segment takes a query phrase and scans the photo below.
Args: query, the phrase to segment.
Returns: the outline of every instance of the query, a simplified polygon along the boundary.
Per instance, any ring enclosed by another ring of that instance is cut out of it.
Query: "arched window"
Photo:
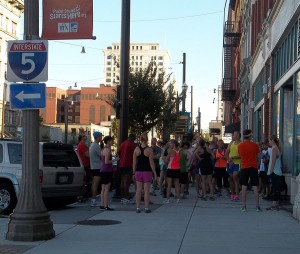
[[[93,105],[91,105],[89,111],[89,122],[91,123],[95,123],[95,106]]]
[[[100,105],[100,122],[105,121],[106,121],[106,117],[105,119],[106,113],[106,107],[102,105],[101,107]]]

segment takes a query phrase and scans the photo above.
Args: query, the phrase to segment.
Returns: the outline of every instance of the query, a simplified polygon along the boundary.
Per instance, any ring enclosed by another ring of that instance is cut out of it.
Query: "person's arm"
[[[138,147],[136,147],[133,154],[133,175],[134,175],[136,170],[137,164],[137,151]]]
[[[225,155],[226,159],[228,160],[233,159],[229,157],[231,145],[233,141],[231,141],[226,150]]]
[[[152,171],[154,176],[154,180],[156,181],[157,180],[157,176],[156,172],[155,167],[153,152],[151,148],[147,149],[149,150],[149,160]]]
[[[165,164],[168,165],[171,155],[174,155],[174,151],[173,150],[169,151],[169,152],[165,160]]]

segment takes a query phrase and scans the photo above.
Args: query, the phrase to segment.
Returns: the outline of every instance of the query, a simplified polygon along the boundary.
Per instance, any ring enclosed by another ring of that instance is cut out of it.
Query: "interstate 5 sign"
[[[7,77],[7,81],[12,82],[33,82],[48,81],[48,41],[36,40],[32,40],[28,41],[24,40],[16,40],[12,41],[8,41],[8,56]]]

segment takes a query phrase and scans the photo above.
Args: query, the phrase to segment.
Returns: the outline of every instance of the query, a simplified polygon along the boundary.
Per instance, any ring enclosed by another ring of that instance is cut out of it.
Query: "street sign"
[[[46,106],[46,86],[44,83],[26,84],[28,83],[24,84],[11,84],[10,87],[10,101],[11,109],[36,109],[45,108]]]
[[[25,40],[16,40],[12,41],[8,41],[8,54],[7,77],[7,81],[12,82],[39,82],[48,80],[48,41],[38,40],[27,41]]]

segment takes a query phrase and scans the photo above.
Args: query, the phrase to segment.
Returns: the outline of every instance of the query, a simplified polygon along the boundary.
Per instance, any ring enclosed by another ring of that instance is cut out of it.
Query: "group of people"
[[[193,144],[185,140],[180,144],[174,139],[163,141],[152,138],[149,146],[147,133],[142,134],[139,138],[137,143],[135,134],[130,134],[127,140],[120,144],[115,159],[112,158],[112,152],[113,138],[109,136],[103,138],[100,132],[93,133],[94,141],[89,148],[85,145],[86,138],[84,134],[79,136],[78,152],[85,167],[92,177],[91,192],[91,206],[100,206],[100,209],[114,210],[108,206],[113,173],[113,163],[118,162],[120,180],[116,187],[123,204],[136,203],[136,213],[141,213],[141,201],[144,200],[144,213],[150,213],[150,195],[156,196],[156,189],[165,197],[162,204],[170,204],[170,198],[174,196],[177,204],[188,195],[191,181],[196,187],[197,197],[204,201],[209,200],[214,201],[216,196],[227,195],[233,201],[240,201],[239,197],[241,192],[242,212],[246,211],[247,189],[252,187],[256,203],[256,211],[261,211],[259,200],[259,191],[266,193],[267,183],[272,182],[271,196],[273,201],[272,206],[267,210],[278,210],[280,197],[281,155],[279,140],[276,136],[271,136],[262,148],[256,143],[252,141],[252,131],[248,129],[243,131],[243,143],[241,139],[241,134],[237,131],[233,133],[232,141],[226,148],[223,141],[215,138],[210,142],[206,142],[202,139],[198,140]],[[128,190],[132,182],[135,187],[135,201]],[[99,184],[101,184],[100,202],[96,200]],[[175,195],[171,192],[174,185]]]

